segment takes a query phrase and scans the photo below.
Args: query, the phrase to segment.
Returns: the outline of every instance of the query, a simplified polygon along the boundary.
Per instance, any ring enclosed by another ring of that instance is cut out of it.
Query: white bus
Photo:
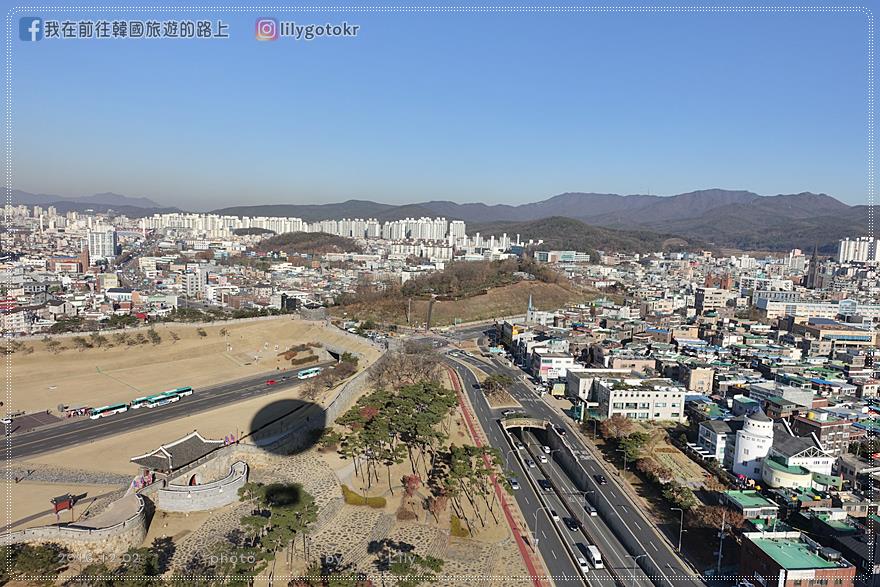
[[[125,412],[128,410],[128,404],[116,404],[92,409],[89,415],[90,419],[97,419]]]

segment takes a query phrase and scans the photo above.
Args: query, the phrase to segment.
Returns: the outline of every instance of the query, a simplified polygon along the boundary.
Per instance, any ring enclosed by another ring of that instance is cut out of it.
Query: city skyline
[[[848,204],[866,203],[866,39],[862,14],[510,14],[388,14],[335,13],[308,20],[360,23],[358,38],[259,42],[253,36],[254,19],[265,15],[211,15],[228,23],[230,40],[153,42],[148,53],[137,40],[12,42],[16,89],[13,99],[13,180],[18,189],[69,196],[112,191],[201,211],[236,204],[308,203],[365,199],[395,204],[423,200],[520,204],[571,191],[630,194],[675,194],[710,185],[749,189],[762,194],[812,192],[829,194]],[[66,12],[53,17],[85,18],[84,13]]]

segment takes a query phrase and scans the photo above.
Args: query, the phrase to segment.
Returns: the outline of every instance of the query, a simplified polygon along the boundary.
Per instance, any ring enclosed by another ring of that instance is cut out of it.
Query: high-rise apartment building
[[[116,257],[117,241],[116,231],[111,227],[97,226],[93,229],[88,231],[88,249],[90,258],[92,263],[101,260],[111,260]]]

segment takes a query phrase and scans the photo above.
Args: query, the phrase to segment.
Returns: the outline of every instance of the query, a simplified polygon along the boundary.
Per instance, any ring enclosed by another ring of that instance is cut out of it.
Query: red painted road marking
[[[501,486],[493,474],[492,481],[509,526],[519,548],[520,553],[535,587],[542,587],[543,583],[539,579],[537,569],[510,510]],[[482,443],[465,402],[457,373],[451,367],[446,366],[449,375],[459,399],[459,403],[471,436],[477,447],[482,447]],[[490,464],[488,457],[484,455],[484,462],[488,468]]]

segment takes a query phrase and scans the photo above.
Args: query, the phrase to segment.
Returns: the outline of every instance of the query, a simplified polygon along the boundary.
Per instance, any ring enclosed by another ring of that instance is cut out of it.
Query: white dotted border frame
[[[12,176],[12,46],[14,17],[26,12],[85,11],[118,12],[214,12],[255,13],[259,11],[292,12],[401,13],[682,13],[858,13],[866,15],[868,40],[867,55],[867,80],[868,88],[867,121],[867,192],[868,236],[874,238],[874,192],[875,188],[874,125],[874,16],[872,10],[864,6],[721,6],[472,6],[232,6],[14,6],[7,11],[6,35],[5,82],[6,95],[5,106],[5,204],[11,204]],[[446,579],[461,582],[508,580],[529,581],[548,578],[525,575],[443,575]],[[6,385],[5,393],[7,405],[11,405],[12,354],[10,344],[7,340],[4,345]],[[12,436],[6,436],[6,482],[11,482],[11,458]],[[5,499],[5,518],[7,526],[12,523],[12,502],[10,490]],[[731,580],[752,579],[746,576],[721,575],[712,577]],[[158,577],[130,577],[142,580],[168,581]],[[55,577],[27,576],[31,580],[49,580]],[[875,549],[869,549],[870,564],[873,569]],[[693,580],[691,576],[674,576],[670,579]],[[7,550],[6,569],[11,565],[11,553]],[[874,499],[873,484],[869,492],[869,501]],[[186,579],[217,579],[197,576]],[[294,579],[294,576],[281,576],[277,579]],[[93,579],[120,579],[112,576]],[[388,580],[387,575],[375,575]],[[9,338],[3,330],[2,338]],[[856,581],[862,575],[857,572]],[[572,579],[563,575],[560,579]],[[321,577],[306,577],[313,580]]]

